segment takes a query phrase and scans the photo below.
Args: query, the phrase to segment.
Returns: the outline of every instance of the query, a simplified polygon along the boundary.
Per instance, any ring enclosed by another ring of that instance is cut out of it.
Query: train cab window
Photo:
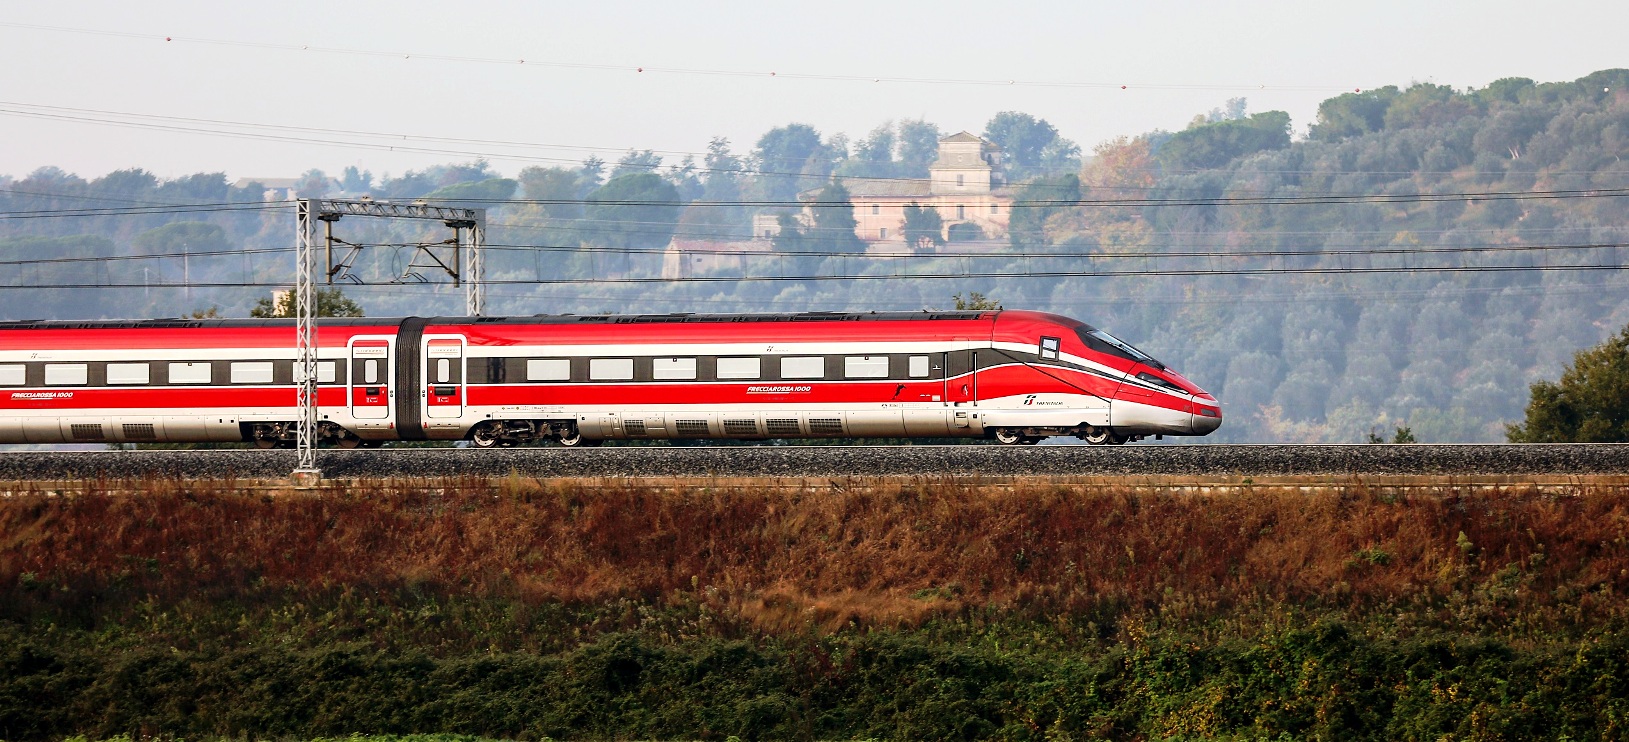
[[[597,358],[589,361],[589,379],[594,380],[611,380],[620,381],[633,379],[633,358]]]
[[[820,356],[812,356],[808,357],[785,357],[781,359],[781,379],[814,379],[823,378],[825,374],[825,358]]]
[[[908,373],[911,378],[927,378],[930,374],[929,356],[910,356],[908,364]]]
[[[887,378],[889,371],[888,356],[849,356],[844,359],[846,378]]]
[[[234,384],[272,384],[274,374],[274,364],[270,361],[256,361],[254,362],[231,362],[230,367],[230,382]]]
[[[169,381],[173,384],[209,384],[212,380],[212,365],[208,362],[171,362],[169,366]]]
[[[717,363],[717,378],[721,380],[736,379],[758,379],[761,375],[760,359],[756,357],[740,357],[736,358],[718,358]]]
[[[436,359],[435,374],[435,383],[449,383],[451,380],[451,360],[447,358]]]
[[[1137,379],[1154,385],[1163,388],[1181,393],[1187,393],[1182,388],[1171,382],[1146,372],[1140,372],[1135,375]]]
[[[695,358],[680,358],[676,357],[668,358],[659,357],[652,359],[652,378],[658,380],[693,380],[697,378],[697,362]]]
[[[570,381],[570,359],[562,358],[552,358],[550,359],[527,359],[527,381]]]
[[[22,386],[26,384],[26,366],[22,364],[6,364],[0,366],[0,386]]]
[[[1055,337],[1043,337],[1040,339],[1038,355],[1041,359],[1052,360],[1057,360],[1059,356],[1060,339]]]
[[[365,359],[363,366],[363,384],[375,384],[379,383],[379,363],[378,359]]]
[[[106,370],[106,380],[108,385],[145,385],[150,383],[150,374],[149,363],[108,363]]]
[[[46,385],[84,385],[88,383],[88,364],[49,363],[44,366],[44,381]]]

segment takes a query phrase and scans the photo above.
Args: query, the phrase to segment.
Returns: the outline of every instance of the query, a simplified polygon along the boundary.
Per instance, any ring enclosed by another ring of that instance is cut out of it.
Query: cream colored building
[[[985,238],[998,239],[1006,236],[1013,193],[1007,182],[1000,147],[966,131],[940,139],[938,159],[929,166],[929,179],[843,179],[854,203],[857,235],[866,242],[903,242],[903,209],[910,204],[936,208],[943,221],[947,241],[953,234],[965,239],[973,226]],[[768,225],[755,224],[755,235],[764,234]],[[805,222],[811,218],[806,211]]]

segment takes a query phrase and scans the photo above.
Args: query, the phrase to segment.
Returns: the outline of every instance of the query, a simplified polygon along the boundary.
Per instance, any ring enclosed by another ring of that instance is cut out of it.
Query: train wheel
[[[1020,441],[1021,445],[1037,445],[1045,438],[1037,436],[1026,436]]]
[[[1092,427],[1082,438],[1091,445],[1103,445],[1113,443],[1116,437],[1112,431],[1107,428]],[[1119,443],[1123,443],[1125,439],[1121,438]]]
[[[337,446],[344,449],[354,449],[359,447],[363,440],[353,435],[339,438],[335,441]]]
[[[279,441],[273,438],[256,438],[254,441],[254,445],[259,449],[273,449],[278,447]]]
[[[470,439],[474,446],[478,448],[491,448],[497,446],[501,440],[499,435],[495,431],[494,427],[489,423],[481,423],[472,430]]]
[[[997,428],[994,433],[993,436],[997,443],[1004,445],[1016,445],[1024,442],[1025,438],[1018,430],[1010,428]]]
[[[558,441],[562,447],[595,447],[601,445],[602,440],[584,438],[577,428],[574,426],[559,436]]]

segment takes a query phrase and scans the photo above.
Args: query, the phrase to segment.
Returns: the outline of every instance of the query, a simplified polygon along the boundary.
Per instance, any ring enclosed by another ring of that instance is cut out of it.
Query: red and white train
[[[1008,310],[909,313],[691,314],[321,320],[317,334],[319,433],[325,442],[347,447],[397,440],[467,439],[482,447],[553,439],[565,445],[593,445],[615,439],[743,439],[845,437],[988,437],[1009,445],[1065,434],[1103,445],[1163,435],[1205,435],[1220,427],[1220,407],[1213,397],[1161,363],[1109,334],[1073,319],[1037,312]],[[249,441],[265,447],[293,444],[297,414],[292,320],[179,320],[0,323],[0,443]]]

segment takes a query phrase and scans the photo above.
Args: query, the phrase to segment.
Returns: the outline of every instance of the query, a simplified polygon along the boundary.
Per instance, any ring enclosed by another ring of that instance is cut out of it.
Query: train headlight
[[[1196,414],[1207,417],[1220,418],[1220,410],[1215,408],[1200,406],[1196,408]]]

